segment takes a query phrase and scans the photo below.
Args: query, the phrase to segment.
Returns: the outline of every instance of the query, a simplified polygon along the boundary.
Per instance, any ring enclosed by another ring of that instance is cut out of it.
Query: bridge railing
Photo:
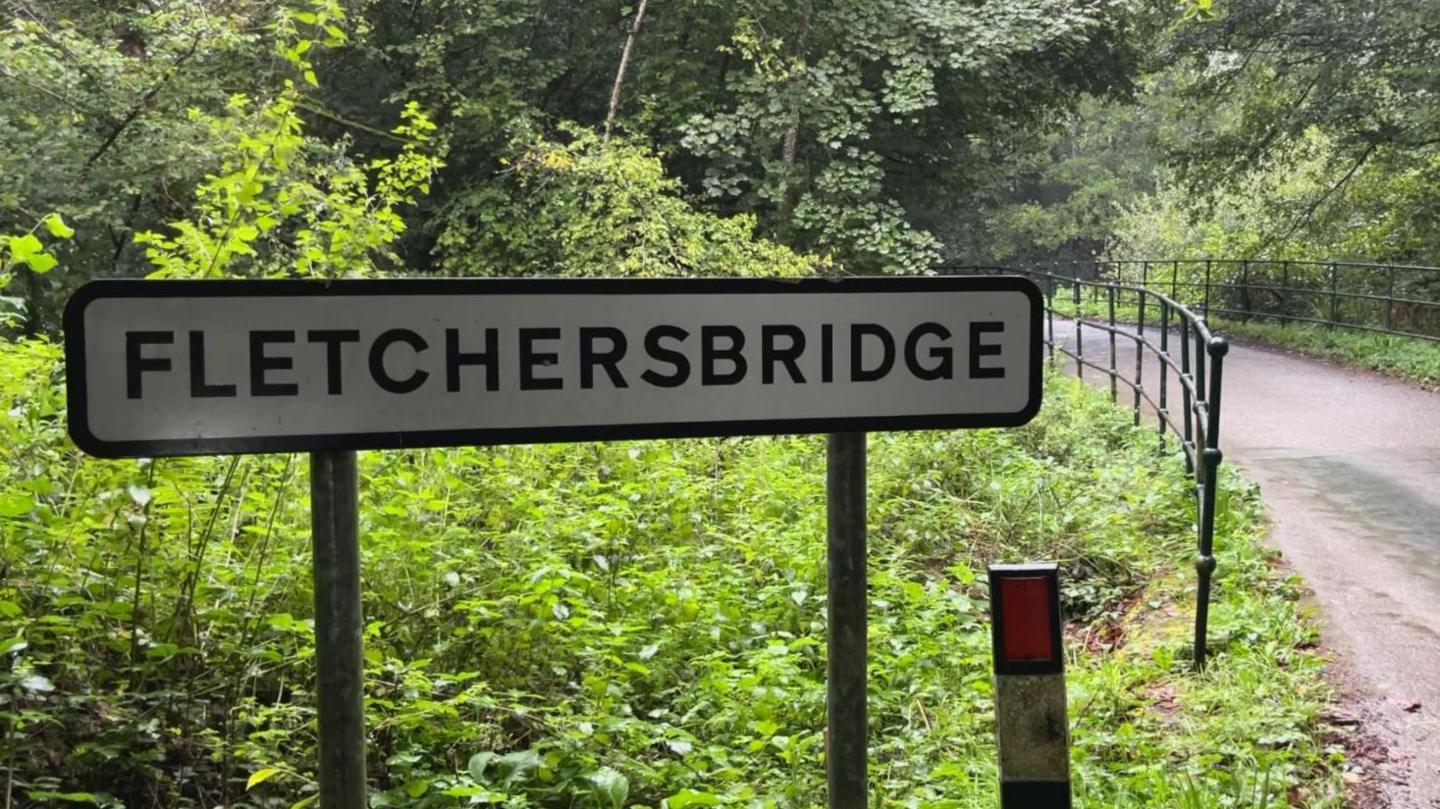
[[[1194,666],[1204,668],[1211,584],[1216,565],[1214,539],[1219,467],[1223,458],[1219,445],[1223,363],[1228,350],[1228,342],[1212,333],[1202,316],[1170,294],[1109,277],[998,267],[940,265],[935,270],[942,274],[1020,273],[1037,281],[1046,295],[1044,343],[1053,367],[1062,367],[1073,362],[1076,375],[1083,379],[1087,368],[1108,378],[1112,401],[1120,403],[1122,385],[1137,427],[1153,417],[1161,451],[1167,448],[1167,434],[1176,438],[1193,489],[1197,507],[1196,544],[1197,593],[1194,641]],[[1074,324],[1073,341],[1055,337],[1056,317]],[[1087,330],[1098,333],[1103,341],[1100,353],[1086,351],[1084,335]],[[1134,346],[1133,364],[1122,368],[1119,347],[1123,341]]]
[[[1173,299],[1184,302],[1207,318],[1216,315],[1239,320],[1263,319],[1282,323],[1306,323],[1358,331],[1402,336],[1440,342],[1440,268],[1409,265],[1311,261],[1190,259],[1181,260],[1086,261],[1042,265],[1046,272],[1092,280],[1108,279],[1166,292]]]

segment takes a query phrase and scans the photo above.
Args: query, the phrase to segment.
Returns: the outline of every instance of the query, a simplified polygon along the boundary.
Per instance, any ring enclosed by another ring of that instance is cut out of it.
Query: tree
[[[1212,22],[1179,24],[1165,56],[1183,65],[1173,72],[1179,96],[1191,105],[1183,138],[1169,144],[1178,169],[1190,188],[1199,191],[1240,180],[1319,130],[1332,143],[1326,182],[1267,238],[1273,244],[1323,227],[1326,209],[1344,210],[1345,204],[1375,199],[1374,189],[1349,198],[1345,191],[1359,184],[1394,185],[1394,193],[1385,193],[1386,205],[1405,207],[1398,215],[1384,214],[1401,230],[1406,220],[1436,221],[1435,195],[1414,193],[1414,183],[1434,176],[1440,137],[1440,13],[1427,0],[1397,0],[1381,5],[1355,0],[1315,3],[1286,0],[1261,0],[1217,6]],[[1433,258],[1435,241],[1425,248]]]
[[[369,27],[356,46],[325,58],[353,82],[330,95],[334,106],[362,119],[393,97],[413,97],[433,110],[450,146],[449,167],[437,183],[435,204],[445,211],[505,180],[509,144],[533,133],[564,141],[563,121],[600,129],[608,118],[621,54],[631,54],[612,129],[651,146],[706,209],[719,214],[753,214],[761,234],[799,249],[832,255],[853,272],[922,270],[939,254],[936,239],[913,222],[940,223],[952,212],[965,210],[1013,142],[1060,124],[1062,112],[1084,92],[1124,90],[1137,60],[1129,5],[1109,0],[988,0],[845,0],[837,2],[678,0],[647,8],[642,36],[632,37],[637,15],[617,3],[583,0],[560,5],[542,0],[372,0],[364,8]],[[453,247],[475,241],[471,217],[442,214],[429,227],[440,263],[454,263]]]
[[[0,68],[0,148],[0,232],[23,230],[51,210],[78,224],[76,238],[59,255],[61,266],[36,283],[32,310],[50,328],[65,293],[87,278],[142,273],[147,264],[131,243],[132,234],[184,213],[215,152],[204,119],[186,111],[220,112],[232,93],[252,93],[278,82],[273,43],[289,13],[261,0],[166,3],[157,8],[138,3],[39,2],[8,0],[0,44],[6,55]]]

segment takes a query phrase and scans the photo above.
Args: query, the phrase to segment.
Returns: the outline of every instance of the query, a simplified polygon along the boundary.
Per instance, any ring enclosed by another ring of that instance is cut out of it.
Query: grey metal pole
[[[355,451],[330,451],[311,454],[311,493],[318,718],[319,809],[362,809],[369,804],[366,791],[362,621],[358,527],[358,477]]]
[[[828,435],[827,457],[828,623],[828,660],[827,687],[828,741],[827,769],[830,809],[867,809],[867,688],[866,497],[866,435],[862,433],[837,433]]]

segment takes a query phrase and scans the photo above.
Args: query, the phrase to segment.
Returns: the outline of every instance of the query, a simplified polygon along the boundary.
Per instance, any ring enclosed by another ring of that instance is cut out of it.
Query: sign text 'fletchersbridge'
[[[72,434],[83,449],[107,456],[315,450],[657,437],[1013,425],[1028,420],[1039,406],[1039,290],[1023,279],[1003,277],[761,281],[747,280],[444,280],[317,282],[96,282],[78,292],[65,314]]]

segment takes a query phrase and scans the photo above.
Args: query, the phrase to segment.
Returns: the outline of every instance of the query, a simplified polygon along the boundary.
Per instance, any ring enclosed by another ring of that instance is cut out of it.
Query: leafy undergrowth
[[[361,456],[371,806],[654,807],[811,807],[824,805],[824,440],[810,437],[368,453]],[[997,802],[984,565],[995,560],[1058,559],[1064,564],[1077,799],[1083,807],[1337,806],[1336,754],[1318,742],[1323,692],[1311,629],[1297,617],[1297,583],[1276,570],[1257,540],[1257,501],[1231,477],[1220,510],[1220,569],[1212,620],[1213,661],[1206,675],[1191,674],[1188,661],[1193,507],[1183,474],[1098,393],[1052,378],[1042,415],[1018,430],[875,435],[871,439],[871,773],[877,807],[992,808]],[[5,592],[0,600],[6,802],[14,806],[297,807],[313,802],[314,709],[306,470],[304,456],[110,462],[82,459],[65,438],[56,347],[6,344],[0,358],[0,404],[7,412],[0,470]]]
[[[1431,387],[1440,386],[1440,342],[1418,338],[1328,327],[1317,324],[1211,317],[1206,321],[1216,335],[1295,350],[1309,355],[1406,379]],[[1088,318],[1103,321],[1109,317],[1108,301],[1086,298],[1078,308],[1068,296],[1060,294],[1052,300],[1056,314],[1072,316],[1079,310]],[[1138,322],[1139,309],[1132,297],[1117,302],[1115,309],[1116,323],[1131,324]],[[1154,326],[1160,319],[1159,308],[1152,304],[1146,307],[1147,325]],[[1179,323],[1172,315],[1171,324]]]
[[[1440,385],[1440,342],[1411,337],[1348,330],[1301,323],[1285,324],[1261,320],[1242,321],[1216,318],[1211,320],[1215,330],[1229,336],[1296,350],[1308,354],[1412,380],[1428,386]]]

